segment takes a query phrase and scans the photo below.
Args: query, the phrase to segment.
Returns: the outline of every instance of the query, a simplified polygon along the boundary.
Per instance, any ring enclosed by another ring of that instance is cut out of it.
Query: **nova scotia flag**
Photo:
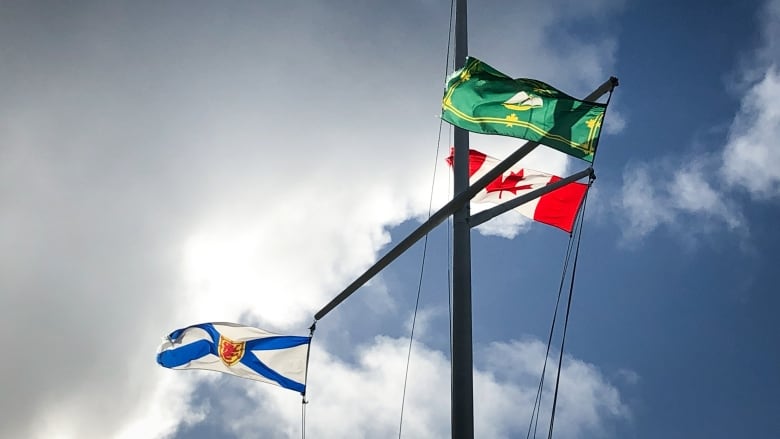
[[[203,323],[176,330],[169,335],[158,351],[157,362],[164,367],[175,369],[199,369],[217,371],[281,386],[304,394],[310,336],[281,336],[256,328],[230,323]]]

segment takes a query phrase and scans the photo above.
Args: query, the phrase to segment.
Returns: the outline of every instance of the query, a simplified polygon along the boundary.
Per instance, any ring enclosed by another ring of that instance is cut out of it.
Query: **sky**
[[[446,161],[451,134],[438,116],[448,64],[449,2],[435,0],[291,2],[90,2],[0,1],[0,327],[10,345],[0,369],[0,436],[38,438],[292,438],[301,436],[301,396],[286,389],[215,373],[163,369],[154,360],[161,338],[174,329],[202,322],[234,321],[284,334],[306,335],[316,312],[453,195]],[[775,226],[780,202],[780,1],[529,1],[482,0],[469,5],[469,53],[510,76],[540,79],[570,94],[583,97],[612,75],[620,79],[607,114],[585,217],[555,423],[556,438],[775,438],[780,436],[780,358],[776,318],[778,273],[773,255],[780,242]],[[450,226],[446,222],[318,323],[311,347],[305,433],[322,438],[399,437],[430,438],[450,436],[449,290]],[[476,437],[507,438],[526,437],[569,235],[510,212],[472,231],[472,267],[475,421]],[[587,164],[542,146],[522,163],[549,172],[567,175]],[[523,144],[518,139],[471,135],[471,147],[501,158]],[[421,287],[402,423],[399,416],[418,283]],[[540,425],[549,418],[552,387],[546,386]]]

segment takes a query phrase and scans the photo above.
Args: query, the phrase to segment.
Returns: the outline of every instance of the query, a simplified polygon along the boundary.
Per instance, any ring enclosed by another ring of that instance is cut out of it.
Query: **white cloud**
[[[314,437],[333,438],[395,437],[398,433],[408,340],[379,336],[370,344],[357,348],[356,363],[347,363],[313,345],[306,424],[308,434]],[[521,436],[527,430],[546,347],[538,340],[494,342],[477,352],[474,387],[475,397],[475,437],[507,438]],[[615,387],[607,382],[595,366],[566,356],[561,378],[561,389],[555,429],[556,437],[567,438],[604,436],[605,426],[628,420],[630,413]],[[414,343],[404,411],[403,437],[449,437],[450,424],[449,417],[449,362],[444,354],[420,343]],[[296,437],[300,435],[300,398],[272,386],[229,385],[225,380],[224,392],[214,392],[211,397],[220,412],[232,408],[230,421],[224,428],[239,437],[261,434],[271,437]],[[540,429],[549,421],[550,386],[545,389],[545,403],[540,420]],[[554,383],[555,359],[549,358],[547,384]],[[249,399],[236,408],[237,395],[245,392]]]
[[[177,429],[183,426],[191,426],[204,421],[209,413],[210,407],[206,406],[194,407],[189,403],[192,390],[198,382],[199,375],[188,376],[181,374],[176,374],[166,370],[160,370],[158,383],[147,404],[141,405],[130,423],[120,428],[115,437],[122,439],[131,439],[173,435]],[[212,381],[217,377],[212,375]]]
[[[658,191],[646,168],[642,167],[635,167],[624,172],[622,193],[619,201],[622,211],[626,213],[629,222],[623,230],[634,236],[641,237],[653,230],[660,224],[671,222],[675,216],[665,207],[668,203],[662,200],[662,196],[657,193]]]
[[[746,189],[752,197],[759,199],[776,198],[780,193],[780,172],[774,164],[780,159],[780,150],[777,146],[780,135],[780,109],[777,104],[780,99],[780,10],[780,0],[770,0],[764,6],[759,16],[762,23],[762,45],[752,55],[752,59],[742,72],[744,90],[739,111],[734,118],[729,131],[728,141],[722,153],[723,164],[721,172],[729,183],[736,187]]]
[[[621,401],[618,390],[606,381],[600,372],[595,366],[565,355],[562,369],[555,429],[556,437],[595,437],[604,436],[604,427],[606,423],[613,423],[619,419],[626,419],[631,415],[628,407]],[[516,401],[533,401],[538,383],[538,376],[542,368],[546,347],[540,340],[530,340],[518,341],[514,340],[509,342],[494,342],[486,350],[486,367],[498,380],[502,386],[507,384],[521,396]],[[529,409],[522,407],[508,407],[497,398],[495,410],[503,413],[504,419],[519,415],[521,431],[528,425],[524,422],[530,417]],[[557,358],[556,353],[552,352],[548,362],[544,398],[549,404],[557,370],[555,366]],[[540,419],[540,426],[549,420],[549,412],[544,407]],[[524,407],[531,407],[531,403]]]
[[[780,100],[780,75],[778,75],[777,66],[773,64],[765,73],[764,77],[752,87],[744,96],[740,110],[732,124],[728,140],[723,153],[723,172],[730,183],[745,188],[756,198],[772,198],[780,195],[780,169],[775,165],[780,159],[780,149],[777,144],[780,137],[780,108],[777,104]]]
[[[153,360],[159,337],[175,328],[201,321],[230,320],[246,315],[273,330],[298,330],[307,326],[312,312],[372,262],[388,239],[388,228],[427,212],[437,120],[442,89],[447,5],[412,5],[400,15],[395,5],[353,5],[351,15],[330,4],[309,2],[305,7],[275,3],[181,9],[161,4],[71,6],[46,14],[32,1],[5,9],[0,27],[3,62],[0,80],[7,92],[0,108],[0,249],[0,330],[14,335],[14,360],[0,364],[1,408],[4,414],[0,437],[158,437],[202,418],[201,407],[186,411],[195,383],[172,382]],[[555,43],[536,37],[558,25],[556,5],[545,6],[545,21],[525,34],[533,45],[511,48],[514,55],[545,53]],[[575,53],[560,51],[545,66],[565,87],[584,88],[566,69]],[[450,188],[437,184],[434,204],[441,205]],[[597,77],[605,67],[595,61],[586,69]],[[439,156],[438,176],[448,171]]]
[[[533,222],[526,218],[519,213],[514,211],[509,211],[480,225],[475,229],[485,236],[496,236],[508,239],[512,239],[521,233],[530,229]],[[492,207],[491,205],[480,205],[477,209],[473,209],[471,213],[476,213],[482,210]]]
[[[404,323],[404,329],[407,334],[411,332],[413,322],[414,323],[415,339],[424,339],[431,328],[431,324],[433,320],[446,314],[447,309],[435,308],[426,308],[422,307],[418,309],[416,317],[411,312]]]
[[[623,231],[625,239],[632,240],[642,238],[660,226],[677,227],[678,222],[696,216],[697,226],[693,229],[682,226],[687,233],[694,234],[707,230],[711,223],[722,223],[732,230],[745,227],[741,212],[727,198],[722,188],[714,187],[706,177],[708,168],[713,166],[705,159],[689,161],[687,165],[676,169],[672,164],[659,162],[652,165],[635,165],[624,170],[622,191],[617,203],[617,207],[626,220]]]
[[[641,380],[640,375],[634,371],[629,369],[619,369],[616,373],[617,378],[623,381],[629,385],[634,385],[638,384]]]
[[[731,230],[746,231],[746,225],[736,199],[735,189],[745,189],[753,198],[762,199],[776,198],[780,193],[780,171],[775,164],[780,158],[777,140],[780,136],[780,107],[776,104],[780,98],[780,77],[777,70],[780,61],[780,12],[780,1],[773,0],[766,3],[761,14],[763,41],[761,46],[755,49],[749,66],[743,67],[741,74],[745,83],[740,107],[731,124],[727,141],[719,155],[671,165],[666,158],[638,166],[630,166],[625,169],[619,208],[628,220],[624,229],[624,236],[631,240],[643,237],[661,225],[673,226],[684,217],[696,222],[696,227],[685,227],[689,220],[677,225],[687,233],[707,230],[711,224],[705,221],[713,219],[724,224]],[[666,182],[655,176],[673,174],[672,181]],[[650,168],[655,171],[652,178],[649,174]]]
[[[611,104],[604,122],[604,129],[605,133],[610,134],[616,134],[620,133],[624,130],[627,125],[627,121],[625,115],[621,112],[613,108],[615,104]]]

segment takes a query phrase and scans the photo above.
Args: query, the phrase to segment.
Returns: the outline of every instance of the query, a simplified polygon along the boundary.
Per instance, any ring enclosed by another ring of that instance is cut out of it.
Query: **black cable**
[[[605,104],[605,108],[604,112],[602,116],[602,125],[606,119],[606,115],[614,90],[615,86],[613,82],[613,86],[608,93],[608,97]],[[593,167],[595,162],[597,149],[600,139],[600,135],[599,135],[594,146],[593,151],[593,159],[591,162],[591,167]]]
[[[415,327],[416,325],[416,319],[419,307],[424,270],[425,258],[427,251],[428,235],[426,234],[424,241],[423,254],[418,285],[417,295],[410,332],[410,336],[404,380],[402,396],[402,401],[399,424],[399,439],[401,438],[402,430],[403,418],[405,403],[405,398],[408,380],[408,375]]]
[[[572,299],[576,269],[578,258],[586,205],[589,191],[594,179],[593,174],[591,176],[580,213],[579,220],[576,228],[577,240],[574,262],[571,277],[569,295],[568,299],[560,350],[552,410],[551,415],[548,432],[548,439],[552,439],[554,420],[556,409],[563,355]],[[612,88],[609,91],[604,113],[602,117],[602,124],[606,117],[606,112],[609,106],[617,81],[614,77]],[[590,166],[593,166],[600,136],[599,136],[594,147],[593,159]]]
[[[427,254],[428,234],[426,233],[424,241],[422,258],[417,293],[410,334],[410,338],[407,357],[402,395],[402,402],[399,423],[399,439],[401,438],[405,403],[405,399],[408,381],[408,377],[413,340],[416,323],[416,318],[418,313],[422,286],[424,275],[425,260]],[[436,176],[436,171],[439,158],[443,120],[440,118],[437,140],[437,144],[432,182],[429,200],[428,219],[431,215],[432,207]],[[449,62],[452,33],[452,28],[454,5],[454,0],[451,3],[450,18],[445,66],[445,79],[449,68]]]
[[[532,411],[527,434],[526,439],[530,439],[531,426],[533,423],[534,439],[536,436],[541,405],[542,393],[547,363],[556,321],[562,290],[571,253],[574,235],[570,234],[569,244],[566,256],[555,308],[548,340],[546,353],[537,393]],[[607,100],[605,104],[605,110],[601,120],[605,120],[606,112],[614,90],[614,84],[612,88],[609,92]],[[598,139],[594,148],[594,162],[595,160],[595,154],[598,144]],[[583,203],[582,215],[584,216],[584,201]],[[579,239],[577,242],[577,250],[579,250]],[[592,177],[588,188],[589,190],[592,183]],[[567,309],[567,318],[568,316],[568,307]],[[580,220],[580,228],[582,221]],[[572,284],[573,282],[573,274],[572,276]]]
[[[305,439],[305,408],[308,403],[306,399],[305,387],[308,382],[308,370],[311,348],[311,342],[313,338],[314,331],[316,330],[316,320],[310,327],[309,341],[307,349],[306,362],[306,367],[304,377],[304,391],[305,392],[301,393],[302,399],[302,425],[301,429],[302,435],[302,439]]]
[[[452,216],[448,216],[447,221],[447,259],[448,257],[447,272],[448,312],[448,320],[449,358],[452,358],[453,345],[452,344],[452,293],[453,295],[452,280],[453,275],[452,268],[452,262],[453,258],[452,249]],[[453,22],[455,7],[455,0],[451,0],[450,11],[450,27],[448,37],[448,42],[446,66],[446,70],[449,71],[450,61],[450,44],[454,31]],[[448,145],[453,145],[453,130],[448,128]],[[448,173],[448,188],[452,188],[452,173]],[[452,379],[450,379],[450,396],[454,392]],[[454,58],[452,64],[454,69]]]
[[[547,364],[553,336],[556,323],[558,310],[560,305],[560,301],[567,271],[574,242],[572,233],[570,234],[568,247],[565,257],[555,306],[550,329],[548,339],[545,357],[535,400],[527,433],[526,439],[529,439],[533,424],[533,437],[536,437],[539,416],[541,408],[542,394],[546,371]]]
[[[569,294],[568,299],[560,350],[554,395],[551,415],[548,433],[548,439],[552,439],[554,421],[556,410],[563,356],[565,346],[565,342],[573,295],[574,284],[579,252],[586,205],[589,190],[594,178],[592,177],[585,195],[577,229],[577,241],[571,277]]]
[[[305,412],[305,408],[307,403],[305,399],[306,398],[302,399],[302,425],[301,429],[302,435],[302,439],[305,439],[305,417],[306,419]]]

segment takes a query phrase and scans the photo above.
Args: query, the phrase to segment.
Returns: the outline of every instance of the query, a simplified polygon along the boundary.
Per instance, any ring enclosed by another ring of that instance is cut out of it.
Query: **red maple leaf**
[[[488,193],[493,192],[499,192],[499,198],[501,198],[502,192],[505,191],[511,192],[515,196],[518,190],[525,190],[533,188],[529,184],[524,185],[518,184],[524,180],[524,173],[521,168],[518,173],[511,172],[506,176],[500,176],[490,183],[485,188]]]

